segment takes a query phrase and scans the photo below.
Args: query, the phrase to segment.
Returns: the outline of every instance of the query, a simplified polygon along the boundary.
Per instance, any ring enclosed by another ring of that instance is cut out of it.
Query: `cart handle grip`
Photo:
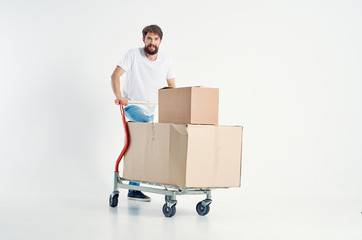
[[[159,104],[157,102],[147,101],[128,101],[128,104],[140,104],[151,105],[155,105]],[[114,101],[116,105],[121,105],[121,101],[119,99],[115,99],[115,101]]]

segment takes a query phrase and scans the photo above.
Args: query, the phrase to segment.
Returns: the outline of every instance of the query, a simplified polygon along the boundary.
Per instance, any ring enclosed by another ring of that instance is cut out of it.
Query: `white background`
[[[142,239],[151,236],[180,238],[197,237],[241,239],[362,239],[362,162],[362,113],[361,109],[362,71],[362,1],[205,1],[71,1],[65,0],[39,1],[1,1],[0,14],[0,102],[1,108],[0,131],[0,239],[119,239],[124,236]],[[110,76],[121,57],[131,48],[143,46],[141,33],[143,26],[157,24],[165,31],[160,50],[171,56],[177,76],[176,83],[178,87],[200,85],[220,88],[219,123],[225,125],[244,125],[242,188],[216,191],[209,216],[200,217],[194,212],[195,198],[186,196],[179,199],[178,212],[172,220],[164,218],[161,211],[163,196],[153,195],[153,202],[148,205],[127,202],[125,193],[120,198],[120,204],[116,210],[108,208],[108,195],[112,192],[114,163],[124,143],[119,108],[113,104],[114,98],[110,83]]]

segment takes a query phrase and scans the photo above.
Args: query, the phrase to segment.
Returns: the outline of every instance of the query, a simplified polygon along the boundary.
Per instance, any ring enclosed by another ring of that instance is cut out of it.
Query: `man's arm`
[[[167,81],[168,87],[175,88],[176,87],[175,82],[175,78],[170,78],[172,79],[167,79]]]
[[[111,76],[111,82],[113,91],[117,99],[119,99],[123,105],[127,106],[128,104],[128,100],[125,98],[123,98],[120,89],[120,77],[124,74],[125,70],[122,68],[118,66],[117,66]]]

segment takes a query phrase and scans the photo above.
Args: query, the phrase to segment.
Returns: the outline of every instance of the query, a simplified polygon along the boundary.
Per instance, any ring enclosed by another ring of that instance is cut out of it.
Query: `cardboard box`
[[[200,188],[205,187],[239,187],[241,178],[242,131],[242,127],[234,126],[194,125],[159,123],[128,122],[128,126],[130,135],[130,144],[124,159],[123,175],[124,179],[178,186],[187,188],[192,187]]]
[[[170,123],[193,124],[218,124],[219,93],[219,88],[190,87],[185,87],[183,88],[168,88],[160,89],[158,93],[158,117],[160,123]]]

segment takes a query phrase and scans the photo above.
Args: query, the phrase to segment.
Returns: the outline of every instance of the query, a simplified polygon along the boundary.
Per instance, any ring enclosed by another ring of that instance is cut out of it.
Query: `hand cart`
[[[204,216],[208,214],[210,210],[210,205],[212,201],[211,196],[211,188],[184,188],[172,185],[168,185],[146,182],[139,182],[144,186],[128,185],[129,181],[134,181],[131,179],[125,179],[119,176],[119,165],[128,147],[130,139],[126,120],[123,106],[117,98],[114,102],[118,105],[120,105],[120,109],[122,117],[123,125],[125,133],[125,144],[116,162],[115,170],[114,175],[114,189],[112,193],[109,198],[109,205],[112,207],[116,207],[118,204],[119,191],[118,190],[119,188],[135,190],[165,195],[165,203],[163,206],[162,210],[165,217],[171,217],[175,215],[176,211],[176,206],[177,202],[176,197],[178,195],[200,195],[205,194],[207,198],[197,203],[196,208],[197,213],[201,216]],[[129,101],[128,104],[157,104],[156,102]]]

